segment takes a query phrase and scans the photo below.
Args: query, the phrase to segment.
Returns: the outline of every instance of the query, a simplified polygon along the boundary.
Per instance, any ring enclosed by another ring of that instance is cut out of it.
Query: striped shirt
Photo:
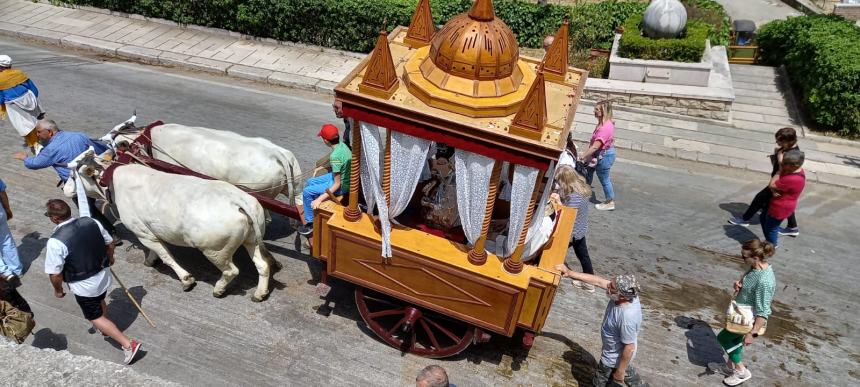
[[[775,290],[775,278],[772,265],[764,269],[753,269],[746,273],[743,278],[743,287],[739,292],[735,300],[739,304],[753,306],[755,316],[759,316],[768,318],[771,313],[771,305]]]
[[[575,220],[573,232],[573,237],[575,240],[579,240],[585,237],[588,229],[588,212],[590,204],[588,199],[576,193],[572,193],[564,199],[564,205],[568,207],[577,208],[577,214]]]

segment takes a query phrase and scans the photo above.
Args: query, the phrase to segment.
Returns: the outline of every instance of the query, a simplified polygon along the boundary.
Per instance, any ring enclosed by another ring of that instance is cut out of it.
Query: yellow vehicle
[[[397,27],[389,34],[381,31],[374,51],[335,87],[336,100],[343,105],[343,114],[352,120],[352,158],[350,191],[336,200],[323,203],[315,213],[311,255],[325,263],[325,274],[356,284],[355,299],[362,318],[381,339],[402,351],[433,358],[457,354],[474,342],[486,341],[492,333],[511,337],[520,330],[527,347],[546,322],[561,276],[553,267],[565,260],[576,210],[547,203],[556,162],[563,149],[588,72],[568,67],[568,23],[562,25],[544,59],[520,57],[517,42],[509,27],[494,14],[492,0],[477,0],[469,11],[453,18],[436,32],[427,0],[420,0],[409,27]],[[429,228],[407,210],[421,192],[419,171],[425,166],[431,144],[444,144],[455,149],[456,199],[461,233]],[[550,225],[549,239],[541,245],[530,244],[536,229]],[[499,224],[504,238],[492,238],[491,224]],[[510,197],[500,198],[501,182],[510,190]]]

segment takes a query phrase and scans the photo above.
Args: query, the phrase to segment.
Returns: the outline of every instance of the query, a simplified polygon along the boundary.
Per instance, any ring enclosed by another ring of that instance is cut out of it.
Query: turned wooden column
[[[385,200],[385,204],[387,207],[390,203],[391,179],[391,139],[392,133],[391,129],[386,128],[386,144],[384,158],[383,180],[382,185]]]
[[[358,194],[360,182],[361,142],[361,136],[360,125],[357,120],[351,119],[352,143],[352,152],[350,176],[350,187],[349,192],[348,205],[343,214],[345,220],[352,222],[358,221],[361,217],[361,212],[358,208],[358,203],[359,199]]]
[[[503,162],[496,160],[491,175],[487,197],[485,213],[479,238],[468,254],[468,261],[474,265],[481,265],[485,263],[487,258],[487,254],[485,249],[485,245],[495,203],[500,177],[501,169]]]
[[[527,211],[523,228],[520,233],[517,245],[512,255],[505,259],[504,264],[505,270],[513,274],[520,273],[523,269],[522,256],[524,245],[530,225],[534,216],[535,206],[541,186],[541,184],[545,171],[539,171],[532,196]],[[542,216],[542,214],[537,215]]]

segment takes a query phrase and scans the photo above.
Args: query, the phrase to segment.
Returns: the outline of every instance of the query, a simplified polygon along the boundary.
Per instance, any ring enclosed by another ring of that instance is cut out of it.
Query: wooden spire
[[[420,0],[413,15],[406,37],[404,38],[404,42],[411,47],[416,49],[430,44],[430,42],[436,30],[433,20],[429,3],[429,0]]]
[[[475,0],[473,5],[469,12],[469,15],[472,19],[482,21],[490,21],[494,20],[495,16],[493,4],[492,0]]]
[[[376,45],[372,53],[364,74],[362,82],[359,85],[359,91],[363,93],[372,95],[380,98],[387,99],[395,92],[399,83],[396,75],[395,68],[389,46],[386,29],[384,27],[380,32]]]
[[[568,67],[569,47],[569,37],[568,35],[569,23],[566,19],[557,32],[553,42],[548,48],[543,60],[542,65],[546,78],[553,81],[562,82],[564,81]]]
[[[538,69],[537,75],[531,87],[514,118],[510,127],[509,132],[512,134],[528,138],[534,140],[540,140],[547,121],[547,113],[544,74],[542,70]]]

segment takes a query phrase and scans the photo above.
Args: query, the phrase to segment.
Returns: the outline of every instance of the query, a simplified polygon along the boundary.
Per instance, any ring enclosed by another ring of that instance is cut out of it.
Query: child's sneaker
[[[742,370],[734,370],[733,374],[722,381],[729,386],[736,386],[741,384],[751,378],[751,373],[746,367]]]
[[[791,228],[788,227],[784,228],[780,227],[779,230],[779,235],[795,237],[799,236],[799,228],[795,227]]]
[[[741,217],[733,217],[728,220],[730,224],[742,226],[747,227],[750,225],[750,221],[745,220]]]

